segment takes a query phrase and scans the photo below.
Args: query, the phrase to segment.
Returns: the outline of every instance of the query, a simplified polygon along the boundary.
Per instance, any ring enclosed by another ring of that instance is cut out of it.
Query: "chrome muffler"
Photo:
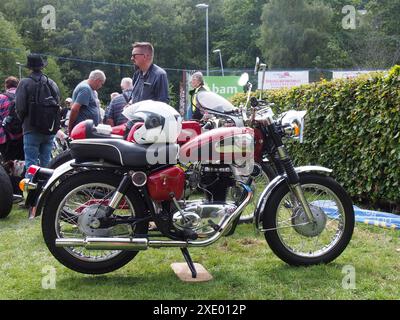
[[[84,239],[70,238],[71,239],[63,238],[56,239],[56,247],[83,247],[89,250],[120,250],[133,251],[146,250],[150,247],[156,248],[167,247],[189,247],[189,242],[181,241],[150,241],[146,238],[107,238],[99,237],[89,238],[89,237]]]
[[[146,238],[115,238],[93,237],[88,237],[84,239],[72,238],[61,238],[55,240],[56,247],[83,247],[90,250],[132,250],[130,251],[146,250],[150,247],[154,248],[169,247],[176,247],[180,248],[193,247],[205,247],[217,241],[222,236],[230,230],[235,220],[251,200],[253,196],[252,190],[247,186],[243,184],[247,193],[247,195],[245,199],[233,213],[222,222],[218,231],[209,239],[201,241],[173,241],[169,240],[165,241],[155,240],[149,240]]]
[[[90,250],[133,250],[135,251],[140,250],[144,250],[148,249],[148,239],[144,238],[118,238],[88,237],[84,239],[69,238],[62,238],[56,239],[56,247],[84,247]]]

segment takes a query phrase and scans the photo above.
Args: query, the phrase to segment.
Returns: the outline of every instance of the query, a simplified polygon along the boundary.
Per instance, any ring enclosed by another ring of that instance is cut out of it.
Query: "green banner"
[[[212,91],[224,97],[224,98],[228,98],[232,96],[237,93],[243,92],[243,87],[242,87],[238,85],[238,81],[240,77],[236,76],[205,76],[204,79],[205,83],[209,88]]]

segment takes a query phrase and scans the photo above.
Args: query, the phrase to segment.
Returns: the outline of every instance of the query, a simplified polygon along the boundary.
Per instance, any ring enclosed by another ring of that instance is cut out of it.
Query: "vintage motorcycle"
[[[214,93],[205,91],[198,94],[198,103],[207,114],[208,118],[200,124],[195,121],[182,121],[182,134],[178,137],[177,144],[182,145],[202,132],[221,127],[245,127],[246,113],[252,87],[247,73],[240,77],[239,84],[246,88],[248,98],[245,106],[234,107],[229,101]],[[101,125],[95,127],[92,121],[88,120],[77,125],[71,133],[69,141],[89,138],[120,139],[124,138],[128,141],[132,141],[131,129],[134,124],[133,116],[136,105],[130,105],[124,109],[124,116],[129,120],[127,124],[115,127]],[[46,195],[42,189],[54,171],[42,168],[39,170],[35,170],[35,174],[31,174],[31,180],[24,182],[26,205],[29,209],[31,218],[40,215],[44,199]],[[275,168],[279,162],[273,159],[274,155],[265,152],[256,154],[253,173],[253,186],[260,192],[256,192],[256,202],[264,187],[278,174],[279,168]],[[226,178],[226,173],[216,170],[203,176],[204,180],[202,190],[205,190],[207,198],[213,196],[215,200],[224,200],[232,191]],[[291,111],[291,117],[287,112],[277,116],[277,120],[283,125],[296,125],[298,130],[291,138],[297,139],[301,134],[304,126],[302,120],[306,112],[298,111]],[[68,148],[52,160],[49,167],[54,169],[72,159],[71,152]],[[240,223],[251,222],[255,212],[247,211],[240,216]],[[267,113],[272,117],[274,114],[269,103],[262,102],[263,106],[259,106],[260,112]],[[265,66],[257,59],[254,73]]]
[[[43,190],[43,188],[58,166],[73,159],[69,148],[52,160],[50,169],[35,167],[29,168],[30,179],[24,179],[21,188],[25,193],[25,204],[29,211],[30,218],[40,216],[48,190]],[[144,123],[135,120],[134,111],[138,106],[145,108],[147,101],[126,107],[124,114],[129,121],[126,125],[112,127],[105,125],[94,126],[93,121],[89,120],[79,123],[72,131],[68,141],[87,139],[124,139],[133,143],[133,132]],[[221,125],[225,127],[220,121],[233,121],[239,126],[244,127],[245,109],[237,109],[227,100],[211,92],[206,92],[201,101],[207,100],[207,109],[210,114],[217,115],[218,119],[209,118],[203,126],[212,123],[210,130]],[[216,200],[223,201],[235,190],[230,187],[229,175],[222,170],[215,170],[202,175],[203,179],[200,188],[208,198],[212,197]],[[258,191],[254,200],[258,202],[258,197],[267,184],[277,175],[276,165],[272,155],[262,152],[256,154],[253,172],[253,187]],[[181,146],[208,129],[201,129],[201,124],[195,121],[182,121],[182,130],[176,141]],[[296,138],[300,136],[304,126],[302,122],[305,112],[299,111],[291,111],[294,116],[289,116],[287,112],[276,118],[282,127],[296,125],[297,132],[289,138]],[[240,216],[239,223],[249,223],[253,218],[255,212],[247,211]],[[273,112],[267,104],[259,108],[259,112],[267,113],[272,116]],[[202,170],[194,164],[190,164],[189,172],[193,169]],[[243,80],[248,81],[248,76]]]
[[[161,108],[138,110],[138,116],[144,123],[136,133],[136,144],[117,139],[92,139],[71,141],[71,150],[75,159],[57,168],[44,188],[50,191],[45,199],[42,221],[42,229],[45,242],[53,256],[67,267],[78,272],[92,274],[102,274],[118,269],[133,259],[139,251],[151,248],[173,247],[180,248],[193,276],[196,277],[196,270],[187,248],[209,246],[224,236],[233,234],[241,215],[253,197],[251,185],[254,159],[256,155],[265,152],[277,155],[276,160],[279,165],[279,173],[263,191],[256,207],[254,222],[257,229],[264,233],[266,241],[276,255],[290,265],[310,265],[330,262],[341,254],[350,241],[354,226],[354,214],[351,200],[345,191],[330,175],[332,171],[324,167],[308,166],[295,168],[282,140],[282,136],[291,135],[293,128],[284,127],[267,114],[258,109],[259,99],[251,99],[252,115],[246,121],[250,127],[240,128],[236,127],[220,128],[202,133],[179,148],[175,141],[180,129],[179,115],[165,105]],[[196,189],[202,175],[216,170],[225,172],[235,191],[233,199],[222,202],[211,199],[188,199],[187,194]],[[166,127],[175,128],[174,134],[160,134]],[[149,231],[149,221],[156,224],[158,232]],[[172,116],[159,116],[168,109]],[[183,166],[197,162],[197,168]]]

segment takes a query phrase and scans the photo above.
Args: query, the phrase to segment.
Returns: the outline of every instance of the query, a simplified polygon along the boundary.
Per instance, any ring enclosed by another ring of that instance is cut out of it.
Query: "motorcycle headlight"
[[[301,143],[303,142],[304,124],[304,118],[306,114],[306,111],[297,111],[291,110],[287,112],[286,112],[282,118],[281,117],[282,124],[284,127],[285,136],[293,138],[297,140]]]
[[[293,124],[287,124],[284,126],[283,127],[284,136],[287,137],[291,137],[295,138],[299,136],[300,132],[299,127],[296,123],[291,123]]]

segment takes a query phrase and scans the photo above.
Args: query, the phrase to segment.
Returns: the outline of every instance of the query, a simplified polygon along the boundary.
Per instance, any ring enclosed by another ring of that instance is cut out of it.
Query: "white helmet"
[[[133,114],[131,113],[128,118],[129,120],[145,122],[143,126],[142,126],[134,132],[134,140],[139,144],[166,143],[176,143],[178,137],[182,129],[182,118],[178,112],[172,107],[165,103],[151,100],[145,100],[129,106],[131,112],[134,110]],[[129,110],[124,110],[123,115],[128,114]]]

